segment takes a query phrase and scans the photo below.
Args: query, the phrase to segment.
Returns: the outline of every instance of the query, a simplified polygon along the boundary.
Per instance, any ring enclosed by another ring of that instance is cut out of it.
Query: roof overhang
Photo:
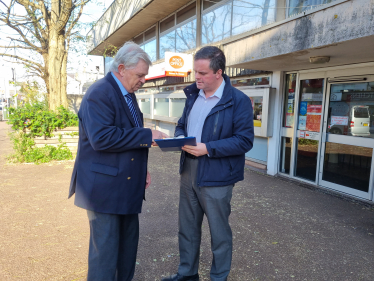
[[[371,0],[354,0],[336,4],[335,6],[326,8],[315,12],[311,10],[309,13],[275,23],[264,30],[254,31],[250,34],[235,41],[224,44],[224,51],[226,55],[226,59],[228,67],[234,67],[267,71],[290,71],[367,62],[374,62],[374,13]],[[322,64],[313,64],[309,62],[309,57],[326,56],[330,57],[330,62]]]
[[[333,44],[326,46],[298,51],[290,53],[245,62],[233,64],[228,64],[229,67],[234,67],[248,69],[253,69],[265,71],[288,71],[314,69],[317,68],[369,62],[374,62],[374,36],[367,36],[369,37],[360,38]],[[318,64],[313,64],[309,62],[309,57],[315,57],[317,56],[326,56],[330,57],[330,62]],[[230,53],[225,50],[226,55]]]
[[[103,15],[92,30],[88,34],[89,40],[88,49],[88,53],[92,55],[103,55],[108,49],[112,49],[114,47],[119,47],[132,38],[145,30],[186,4],[192,0],[128,0],[120,1],[116,0]]]

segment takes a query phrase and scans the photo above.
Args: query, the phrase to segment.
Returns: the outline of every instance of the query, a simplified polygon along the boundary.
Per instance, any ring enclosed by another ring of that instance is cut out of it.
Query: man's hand
[[[197,143],[197,146],[193,146],[187,145],[183,146],[182,149],[183,150],[193,155],[198,157],[204,155],[208,154],[208,152],[205,144],[203,143]]]
[[[147,170],[146,182],[145,189],[146,189],[150,186],[151,182],[151,176],[149,172]]]
[[[163,133],[160,131],[156,130],[152,130],[152,144],[153,146],[157,146],[157,143],[153,140],[156,139],[160,139],[169,138],[169,136],[167,134]]]

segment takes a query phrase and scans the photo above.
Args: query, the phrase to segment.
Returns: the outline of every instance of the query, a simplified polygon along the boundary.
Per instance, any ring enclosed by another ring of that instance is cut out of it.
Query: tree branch
[[[10,46],[0,46],[0,48],[4,48],[8,49],[7,48],[9,49],[14,48],[27,49],[31,50],[35,50],[35,49],[31,47],[27,47],[16,45],[18,46],[14,46],[8,45]]]
[[[81,3],[76,5],[74,4],[77,8],[78,7],[80,6],[80,9],[76,17],[72,23],[70,25],[68,29],[66,35],[67,33],[67,37],[68,37],[72,34],[70,34],[72,30],[77,23],[83,12],[83,9],[86,4],[92,0],[85,0],[87,1],[82,1]]]
[[[15,58],[27,63],[31,65],[31,66],[34,65],[40,68],[41,69],[44,67],[40,64],[33,61],[31,61],[27,59],[20,57],[16,55],[7,54],[3,53],[2,54],[0,53],[1,56],[3,56]]]
[[[42,77],[43,74],[44,76],[44,71],[36,67],[29,65],[27,66],[29,67],[35,71],[39,73],[37,74]],[[7,60],[3,60],[6,62],[19,64],[24,65],[24,63],[20,62],[16,62]]]
[[[8,26],[14,30],[21,36],[25,43],[35,48],[35,49],[39,49],[39,47],[35,45],[27,39],[27,38],[20,28],[17,27],[12,24],[9,20],[9,13],[8,16],[6,19],[0,18],[0,21],[2,21],[6,23],[7,25]]]
[[[40,4],[27,0],[16,0],[16,2],[25,7],[29,6],[33,7],[37,9],[41,9]]]

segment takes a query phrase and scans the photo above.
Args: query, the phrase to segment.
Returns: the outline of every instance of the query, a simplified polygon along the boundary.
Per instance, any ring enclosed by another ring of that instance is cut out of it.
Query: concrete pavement
[[[370,207],[306,188],[294,183],[246,169],[245,180],[235,185],[232,203],[232,214],[230,219],[234,236],[234,246],[232,270],[229,281],[259,280],[374,280],[374,212]],[[69,161],[38,165],[6,163],[5,156],[12,152],[7,133],[8,127],[4,121],[0,123],[0,280],[86,280],[89,229],[85,211],[74,206],[72,199],[66,200],[73,162]],[[142,214],[140,216],[140,242],[134,281],[160,280],[161,276],[176,272],[179,258],[177,238],[178,176],[179,155],[175,153],[163,153],[157,148],[151,148],[149,168],[152,176],[152,185],[147,191]],[[211,260],[209,227],[204,220],[199,273],[203,280],[209,280],[209,269]]]

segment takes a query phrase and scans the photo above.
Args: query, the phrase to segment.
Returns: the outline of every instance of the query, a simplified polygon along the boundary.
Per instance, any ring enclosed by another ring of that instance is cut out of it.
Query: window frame
[[[206,10],[203,9],[203,5],[202,4],[201,7],[201,14],[202,16],[207,13],[211,12],[211,11],[216,9],[228,3],[228,2],[232,2],[230,3],[233,4],[233,0],[224,0],[220,2],[219,2],[212,6],[207,8]],[[286,0],[288,1],[290,0]],[[203,0],[202,3],[203,4]]]
[[[133,37],[132,40],[133,40],[140,35],[142,35],[143,39],[142,45],[141,43],[139,46],[142,46],[156,39],[157,40],[157,27],[155,23],[154,25],[153,25],[142,32]],[[153,38],[146,40],[145,39],[145,33],[151,29],[154,28],[156,29],[155,32],[155,36]]]
[[[161,20],[158,23],[159,28],[157,29],[159,30],[158,39],[160,44],[160,38],[165,35],[173,31],[175,32],[176,30],[177,29],[184,25],[197,19],[197,16],[199,12],[197,8],[197,4],[196,0],[193,0],[188,3]],[[177,23],[177,13],[182,10],[188,6],[192,4],[193,3],[195,3],[196,12],[195,16],[189,18],[185,20],[178,24]],[[171,16],[172,15],[174,15],[174,26],[166,31],[160,32],[161,28],[161,22],[165,20]],[[159,59],[160,57],[161,59],[161,48],[159,48],[159,51],[157,55]],[[174,48],[176,51],[176,39],[174,42]],[[197,37],[196,39],[196,45],[195,50],[198,46],[197,45]]]

